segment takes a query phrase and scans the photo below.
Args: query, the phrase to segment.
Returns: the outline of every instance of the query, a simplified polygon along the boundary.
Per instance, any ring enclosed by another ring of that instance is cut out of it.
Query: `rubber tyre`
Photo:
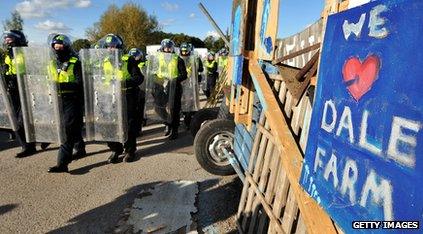
[[[193,114],[190,124],[190,131],[193,137],[195,137],[197,133],[205,121],[215,119],[218,117],[219,109],[219,107],[215,108],[209,108],[198,110],[194,116]]]
[[[209,146],[209,142],[217,135],[221,132],[230,132],[234,135],[235,124],[232,120],[222,119],[217,119],[208,122],[204,124],[198,132],[194,140],[194,152],[197,160],[201,167],[210,173],[216,175],[232,175],[236,172],[228,161],[218,164],[213,158],[208,150]]]

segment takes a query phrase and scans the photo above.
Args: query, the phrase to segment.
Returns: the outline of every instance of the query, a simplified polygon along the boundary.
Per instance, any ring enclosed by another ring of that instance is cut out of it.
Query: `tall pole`
[[[208,19],[217,32],[224,41],[227,47],[230,48],[230,44],[228,40],[214,20],[209,13],[202,3],[199,3],[199,7],[204,14]]]

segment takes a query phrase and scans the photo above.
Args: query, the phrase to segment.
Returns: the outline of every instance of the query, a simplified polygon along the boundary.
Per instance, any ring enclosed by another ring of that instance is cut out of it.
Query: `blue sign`
[[[414,227],[416,223],[408,227],[406,223],[382,222],[386,221],[419,221],[423,226],[423,140],[422,136],[423,96],[423,51],[422,47],[423,29],[423,0],[387,0],[372,2],[329,17],[326,29],[308,141],[300,183],[307,192],[323,207],[343,230],[348,233],[363,226],[356,225],[353,221],[381,221],[374,229],[365,231],[381,232],[383,228]],[[397,228],[394,232],[403,233]]]

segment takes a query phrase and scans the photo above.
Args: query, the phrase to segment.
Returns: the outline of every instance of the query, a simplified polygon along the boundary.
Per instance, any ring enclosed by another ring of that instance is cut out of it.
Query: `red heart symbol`
[[[377,78],[378,73],[380,68],[380,59],[375,55],[370,55],[365,59],[363,63],[356,57],[349,58],[345,63],[342,70],[343,78],[348,90],[355,100],[358,101],[366,93],[370,90],[374,82]]]

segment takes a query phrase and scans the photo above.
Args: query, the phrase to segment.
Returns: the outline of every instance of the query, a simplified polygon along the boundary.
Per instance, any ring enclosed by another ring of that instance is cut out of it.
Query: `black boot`
[[[113,164],[117,163],[118,162],[118,158],[120,154],[121,156],[122,152],[112,152],[112,154],[110,155],[108,159],[108,163]]]
[[[42,150],[43,150],[47,149],[50,144],[51,143],[41,143],[41,146],[40,146]]]
[[[174,140],[178,138],[178,130],[176,129],[172,129],[170,135],[168,137],[169,140]]]
[[[15,157],[17,158],[21,158],[25,157],[30,156],[36,153],[36,151],[35,147],[28,147],[30,148],[26,148],[21,151],[22,152],[17,153]]]
[[[167,124],[165,125],[164,136],[169,136],[170,133],[171,135],[171,127]]]
[[[77,151],[72,154],[72,160],[78,160],[84,158],[86,155],[86,150],[85,149]]]
[[[131,152],[125,152],[124,155],[123,161],[126,162],[131,162],[133,161],[135,157],[135,153]]]
[[[50,173],[61,173],[66,172],[67,174],[68,170],[68,166],[66,165],[60,165],[58,166],[50,167],[48,171]]]

